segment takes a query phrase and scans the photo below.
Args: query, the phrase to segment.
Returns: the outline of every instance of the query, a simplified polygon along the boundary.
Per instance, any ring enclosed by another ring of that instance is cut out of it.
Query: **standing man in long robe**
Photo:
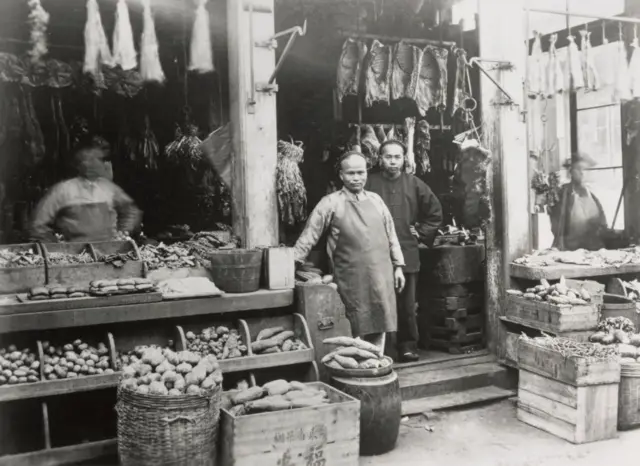
[[[295,246],[295,259],[297,263],[303,263],[311,249],[318,241],[324,232],[328,230],[327,249],[338,291],[345,306],[347,317],[350,321],[353,335],[362,337],[377,344],[382,344],[382,334],[397,331],[396,290],[402,290],[405,283],[403,272],[404,260],[391,215],[383,200],[376,194],[364,190],[367,177],[367,162],[361,152],[351,151],[343,155],[339,161],[339,175],[344,185],[343,189],[323,197],[311,214],[303,231]]]
[[[391,213],[406,265],[404,271],[406,282],[404,289],[399,292],[397,298],[398,331],[397,336],[397,348],[400,361],[409,362],[418,360],[417,348],[418,332],[416,310],[416,285],[420,269],[419,240],[428,247],[432,246],[438,229],[442,222],[442,208],[438,199],[424,182],[415,176],[404,172],[406,148],[402,142],[395,140],[388,140],[379,148],[381,172],[370,176],[365,188],[381,196]]]

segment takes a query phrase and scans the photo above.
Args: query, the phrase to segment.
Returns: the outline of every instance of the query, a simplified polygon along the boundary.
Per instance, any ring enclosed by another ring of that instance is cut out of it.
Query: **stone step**
[[[467,406],[480,403],[502,400],[516,395],[518,391],[505,389],[492,385],[483,387],[434,396],[407,400],[402,402],[402,415],[405,416],[427,412]]]

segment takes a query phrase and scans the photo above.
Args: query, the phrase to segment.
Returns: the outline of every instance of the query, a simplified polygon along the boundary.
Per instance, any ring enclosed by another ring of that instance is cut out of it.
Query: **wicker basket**
[[[207,397],[195,395],[170,396],[140,394],[127,390],[118,389],[118,401],[116,407],[118,415],[117,429],[118,439],[118,449],[121,465],[126,466],[176,466],[180,465],[199,466],[215,466],[217,458],[217,439],[221,398],[221,391],[218,385],[212,395]]]
[[[621,363],[621,375],[619,391],[618,416],[618,429],[623,430],[640,427],[640,363]]]
[[[210,256],[210,270],[211,276],[217,287],[226,292],[233,293],[245,293],[257,291],[260,287],[260,279],[262,267],[263,251],[259,250],[232,249],[234,250],[222,250],[213,252]]]

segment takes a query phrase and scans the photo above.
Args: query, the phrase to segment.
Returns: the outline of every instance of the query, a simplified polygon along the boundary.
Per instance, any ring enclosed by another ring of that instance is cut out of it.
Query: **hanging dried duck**
[[[295,144],[292,142],[278,141],[278,158],[276,170],[276,188],[278,199],[279,215],[282,222],[288,225],[294,225],[303,222],[306,218],[306,190],[300,170],[299,165],[303,160],[304,153],[301,143]]]
[[[362,64],[367,52],[367,47],[364,42],[348,38],[343,45],[337,72],[337,95],[340,103],[346,95],[358,95]]]
[[[389,104],[390,100],[390,86],[392,67],[392,55],[390,46],[383,45],[378,40],[374,40],[369,53],[365,71],[365,105],[370,108],[374,103],[379,102]]]
[[[83,71],[92,75],[95,77],[101,75],[101,65],[104,64],[108,66],[113,66],[113,59],[102,23],[97,0],[87,0],[86,8],[87,10],[87,19],[84,30],[85,46],[85,51]]]
[[[41,4],[40,0],[28,0],[28,5],[30,9],[28,20],[31,26],[30,36],[30,40],[32,47],[28,54],[32,63],[36,63],[40,62],[43,56],[47,54],[48,50],[47,43],[47,26],[49,22],[50,15],[45,11]]]
[[[431,169],[429,153],[431,140],[430,135],[430,128],[428,122],[425,120],[419,120],[416,126],[416,130],[414,150],[416,156],[417,164],[423,174],[429,173]]]
[[[543,82],[544,78],[544,56],[542,52],[541,41],[541,34],[534,30],[534,40],[532,46],[531,53],[528,58],[528,94],[530,98],[537,98],[544,90]]]
[[[125,0],[118,0],[115,16],[115,26],[113,34],[113,57],[115,65],[119,65],[125,71],[134,69],[137,65],[137,58],[134,44],[133,33],[130,20],[129,11]]]
[[[632,43],[632,52],[631,59],[629,64],[629,68],[630,92],[632,97],[636,98],[640,97],[640,50],[639,43],[637,35],[637,30],[634,26],[634,37]]]
[[[210,32],[210,26],[209,15],[206,6],[207,0],[194,0],[196,4],[196,10],[191,39],[189,70],[201,73],[205,73],[214,71],[213,59]]]
[[[564,91],[564,76],[561,65],[556,46],[557,38],[557,34],[552,34],[550,37],[549,49],[548,54],[549,57],[546,70],[546,85],[547,83],[546,92],[547,97],[553,97],[556,93],[560,93]]]
[[[394,100],[405,98],[415,100],[420,75],[423,56],[423,52],[417,47],[400,41],[396,46],[393,53],[393,62],[391,86],[391,95]]]
[[[590,41],[590,32],[586,30],[581,30],[581,58],[585,89],[590,90],[597,90],[600,86],[599,75],[595,65],[595,58]]]
[[[154,82],[161,83],[165,81],[165,76],[160,61],[159,56],[158,45],[153,15],[151,9],[150,0],[143,0],[143,28],[141,40],[140,71],[143,81],[148,82]]]
[[[575,36],[568,36],[569,43],[567,52],[568,56],[569,73],[571,81],[571,86],[574,91],[584,88],[584,78],[582,70],[581,55],[575,42]]]
[[[415,120],[412,116],[405,119],[406,137],[406,146],[407,150],[405,158],[406,159],[405,168],[406,173],[413,174],[416,172],[416,164],[414,150]]]

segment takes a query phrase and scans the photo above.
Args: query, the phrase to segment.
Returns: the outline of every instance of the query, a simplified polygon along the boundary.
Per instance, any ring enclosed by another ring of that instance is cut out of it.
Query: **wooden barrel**
[[[394,450],[398,436],[401,418],[401,398],[398,377],[394,371],[389,374],[381,377],[359,378],[333,377],[331,385],[361,401],[360,426],[360,455],[367,456],[382,454]]]
[[[640,323],[640,319],[636,307],[636,303],[630,299],[623,296],[613,294],[605,293],[603,297],[603,302],[601,312],[602,319],[613,317],[625,317],[631,320],[637,328]]]
[[[621,375],[619,391],[618,418],[618,430],[623,430],[640,427],[640,363],[621,363]]]

